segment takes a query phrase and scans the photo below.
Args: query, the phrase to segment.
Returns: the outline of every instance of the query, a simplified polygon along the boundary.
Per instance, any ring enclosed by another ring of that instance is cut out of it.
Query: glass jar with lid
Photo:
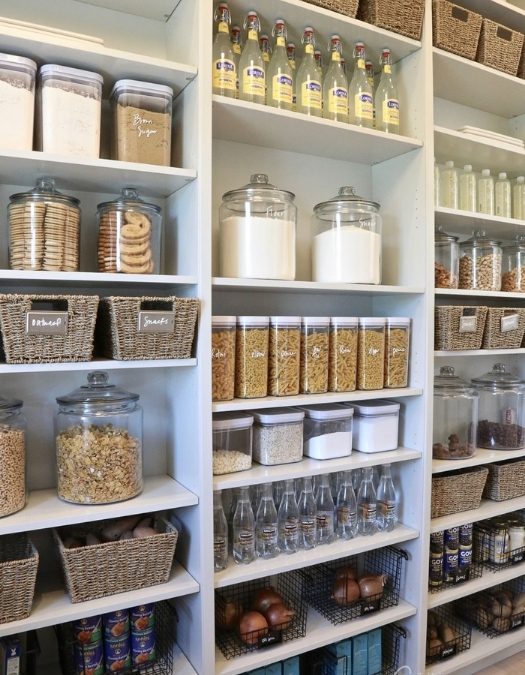
[[[356,195],[354,188],[349,185],[340,188],[336,196],[315,206],[313,227],[314,235],[312,249],[312,277],[314,281],[373,284],[381,284],[382,219],[379,213],[380,205]]]
[[[442,288],[457,289],[459,282],[459,248],[458,237],[450,235],[438,229],[435,235],[435,288]]]
[[[525,237],[519,235],[513,244],[503,247],[502,285],[500,290],[510,292],[525,292]]]
[[[29,191],[11,195],[8,210],[9,232],[9,263],[11,269],[39,271],[79,271],[80,202],[76,198],[67,196],[56,190],[54,180],[50,178],[42,178],[37,181],[36,187]]]
[[[87,383],[68,394],[57,398],[59,408],[55,423],[58,496],[64,501],[80,504],[105,504],[127,500],[140,494],[143,488],[142,453],[142,410],[138,403],[139,395],[121,389],[108,381],[108,373],[104,371],[93,371],[88,374]]]
[[[248,184],[240,188],[224,193],[220,211],[220,274],[225,277],[288,280],[294,280],[296,261],[295,255],[297,209],[294,203],[295,195],[288,191],[279,189],[270,183],[267,174],[253,174]]]
[[[450,366],[443,366],[434,381],[434,415],[433,438],[433,459],[461,459],[474,456],[476,447],[476,429],[478,421],[478,392],[466,382],[455,374],[455,369]]]
[[[0,396],[0,518],[21,510],[26,504],[26,477],[25,473],[26,459],[25,441],[26,435],[26,424],[22,411],[23,401],[15,399],[8,399]]]
[[[484,232],[475,232],[473,237],[461,244],[461,255],[459,263],[459,288],[469,290],[480,290],[499,291],[501,287],[502,253],[500,242],[486,237]]]
[[[37,68],[37,64],[31,59],[10,54],[0,53],[0,115],[2,120],[1,145],[3,151],[33,151],[34,106],[35,80]]]
[[[472,384],[479,393],[479,419],[477,429],[477,443],[479,447],[497,450],[503,450],[520,449],[525,447],[525,380],[516,374],[509,371],[504,364],[499,363],[494,365],[491,371],[471,380]]]
[[[160,207],[142,200],[135,188],[123,188],[119,198],[112,201],[100,203],[97,207],[98,227],[98,271],[108,273],[145,274],[160,274],[160,244],[162,219]]]

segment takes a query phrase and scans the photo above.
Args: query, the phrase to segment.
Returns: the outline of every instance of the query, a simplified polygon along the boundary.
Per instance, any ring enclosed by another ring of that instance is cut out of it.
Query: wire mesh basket
[[[333,624],[337,625],[376,611],[397,605],[399,601],[403,561],[409,558],[404,550],[389,546],[368,552],[361,556],[353,556],[321,564],[301,570],[305,580],[307,602]],[[381,593],[347,602],[344,592],[346,580],[353,571],[357,575],[384,575],[385,584]],[[336,591],[336,586],[343,587],[343,595]]]
[[[514,514],[517,520],[507,522],[496,519],[481,521],[474,524],[474,539],[473,558],[487,569],[496,572],[521,563],[525,560],[525,546],[521,546],[512,548],[512,540],[509,534],[509,528],[518,521],[522,529],[524,525],[522,518],[518,519],[518,514]],[[512,517],[512,513],[506,517]]]
[[[428,611],[427,620],[427,642],[426,663],[430,664],[447,659],[469,649],[471,645],[472,628],[469,624],[462,621],[457,615],[453,607],[449,605],[444,605]],[[449,630],[445,631],[446,626]]]
[[[225,590],[216,590],[215,598],[216,643],[227,660],[243,654],[275,644],[292,640],[305,636],[306,631],[307,608],[304,596],[302,575],[298,572],[294,571],[271,577],[267,577],[232,586]],[[294,612],[293,620],[289,623],[243,633],[241,638],[238,620],[230,630],[227,616],[228,608],[234,606],[238,609],[240,614],[251,610],[254,598],[258,591],[272,587],[283,599],[283,604]]]

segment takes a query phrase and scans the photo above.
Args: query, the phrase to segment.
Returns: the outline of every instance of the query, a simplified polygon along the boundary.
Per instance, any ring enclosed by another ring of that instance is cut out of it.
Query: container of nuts
[[[458,237],[447,234],[439,229],[435,235],[435,288],[457,289],[459,282],[459,250]]]
[[[371,390],[382,389],[384,385],[385,338],[385,332],[386,318],[364,317],[359,319],[358,344],[357,387],[360,390]]]
[[[236,321],[236,316],[214,316],[212,319],[212,401],[224,401],[234,399],[235,361]]]
[[[235,381],[235,395],[240,398],[253,398],[267,396],[268,374],[269,318],[261,316],[238,316],[237,321],[236,342]]]
[[[303,317],[301,331],[300,393],[308,394],[319,393],[326,393],[328,389],[329,342],[329,335],[330,317]]]
[[[499,242],[486,237],[484,232],[475,232],[472,238],[461,244],[461,255],[459,263],[459,288],[467,290],[478,290],[497,291],[501,290],[502,256],[502,250]]]
[[[508,246],[503,247],[503,261],[502,284],[501,290],[509,292],[525,292],[525,237],[519,235],[513,244]]]
[[[330,321],[329,344],[329,377],[328,388],[330,392],[347,392],[356,390],[357,360],[358,325],[358,317],[331,317]]]
[[[410,335],[411,319],[404,317],[388,317],[386,321],[385,344],[385,361],[384,388],[399,388],[406,387],[408,383],[408,372],[410,349]]]
[[[300,349],[301,325],[301,317],[271,316],[270,320],[269,337],[269,372],[268,393],[272,396],[298,395],[299,391]]]
[[[55,422],[58,497],[65,501],[78,504],[105,504],[127,500],[140,494],[143,488],[142,461],[142,410],[138,403],[139,396],[109,384],[107,371],[93,371],[88,374],[88,382],[72,392],[56,399],[59,407]]]
[[[0,396],[0,481],[0,518],[21,510],[25,506],[26,498],[25,463],[26,459],[25,444],[26,426],[24,417],[21,411],[24,402],[16,399],[7,399]]]

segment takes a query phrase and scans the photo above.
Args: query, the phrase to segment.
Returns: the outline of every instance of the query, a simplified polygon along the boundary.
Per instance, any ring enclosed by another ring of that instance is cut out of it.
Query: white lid
[[[388,326],[410,326],[411,322],[411,319],[407,317],[387,317],[386,320]]]
[[[386,318],[382,317],[359,317],[359,326],[366,327],[384,327],[386,324]]]
[[[341,404],[315,404],[317,405],[300,406],[300,409],[304,411],[306,417],[317,420],[325,420],[339,418],[349,418],[353,416],[353,409]]]
[[[359,321],[359,317],[331,317],[330,322],[332,326],[357,326]]]
[[[299,422],[303,420],[305,412],[298,408],[291,408],[287,409],[277,408],[270,408],[251,412],[256,422],[263,424],[277,424],[295,422]]]
[[[469,164],[465,164],[467,165],[464,165],[464,171],[469,172],[471,172],[473,167]]]
[[[387,400],[378,400],[365,403],[366,404],[352,404],[352,408],[354,409],[356,416],[374,416],[383,414],[396,412],[400,410],[400,404],[396,402],[392,402]]]
[[[10,54],[4,53],[0,53],[0,64],[4,65],[13,64],[22,65],[36,72],[37,64],[33,60],[28,58]]]
[[[269,322],[269,316],[237,316],[237,324],[240,325],[268,326]]]
[[[505,172],[500,172],[498,175],[498,179],[503,180],[507,179],[507,173]]]
[[[484,169],[481,171],[481,175],[485,177],[490,176],[490,169]]]
[[[519,183],[524,183],[525,181],[525,176],[519,176],[516,178],[516,182]]]
[[[173,91],[171,87],[154,83],[140,81],[129,79],[124,79],[122,80],[118,80],[114,85],[110,95],[111,98],[116,95],[122,90],[132,91],[135,93],[150,95],[160,95],[173,97]]]
[[[220,430],[239,429],[252,427],[253,422],[253,417],[251,414],[231,412],[226,412],[222,413],[217,413],[213,415],[212,427],[213,431]]]
[[[212,325],[230,325],[234,326],[236,323],[236,316],[212,316]]]
[[[449,160],[445,162],[445,167],[448,168],[453,168],[454,166],[454,162]]]
[[[280,326],[278,325],[284,326],[289,325],[300,326],[301,322],[301,316],[270,316],[269,319],[271,325]]]
[[[303,326],[328,326],[330,323],[330,317],[302,316],[302,322]]]
[[[74,80],[79,80],[85,82],[103,85],[103,79],[100,74],[90,71],[53,64],[45,64],[40,69],[40,77],[47,75],[57,75],[62,77],[67,76]]]

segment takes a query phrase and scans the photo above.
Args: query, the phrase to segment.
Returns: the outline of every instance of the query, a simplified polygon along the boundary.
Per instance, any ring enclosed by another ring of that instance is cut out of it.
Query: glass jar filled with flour
[[[314,281],[373,284],[381,284],[381,251],[382,241],[381,236],[382,219],[379,213],[380,205],[357,196],[353,187],[345,186],[340,188],[338,195],[327,201],[317,204],[314,208],[314,234],[312,250],[312,272]]]
[[[268,176],[264,174],[254,174],[247,185],[224,194],[220,212],[220,274],[224,277],[290,280],[295,280],[295,250],[297,209],[294,203],[295,194],[281,190],[269,183]]]

